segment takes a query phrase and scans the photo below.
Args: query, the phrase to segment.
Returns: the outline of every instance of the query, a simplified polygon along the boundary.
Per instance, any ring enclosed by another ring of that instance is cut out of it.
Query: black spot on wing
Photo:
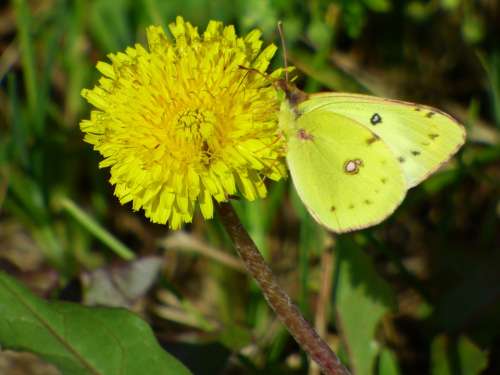
[[[381,138],[377,135],[375,133],[372,137],[367,139],[366,142],[369,146],[370,145],[379,140]]]
[[[372,125],[376,125],[382,122],[382,118],[381,117],[378,113],[374,113],[371,118],[370,121]]]
[[[439,134],[434,133],[430,133],[429,135],[428,133],[429,138],[432,140],[436,139],[438,136],[439,138]]]
[[[417,156],[421,154],[421,152],[416,150],[413,150],[411,151],[412,155]]]
[[[401,156],[399,158],[398,156],[398,160],[400,163],[404,163],[405,162],[405,158]]]
[[[435,114],[436,113],[431,111],[427,113],[426,116],[428,118],[432,118]]]

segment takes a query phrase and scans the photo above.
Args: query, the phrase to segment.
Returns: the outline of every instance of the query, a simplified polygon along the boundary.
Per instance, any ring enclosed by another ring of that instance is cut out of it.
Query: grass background
[[[107,181],[109,171],[96,168],[99,158],[83,141],[77,123],[90,112],[79,90],[93,85],[98,77],[95,62],[137,41],[144,42],[144,28],[151,23],[167,26],[179,14],[203,30],[210,18],[235,24],[240,34],[258,26],[267,42],[280,43],[275,24],[283,19],[290,60],[301,73],[298,83],[305,91],[327,90],[365,92],[441,107],[462,121],[468,128],[468,143],[447,167],[410,192],[402,206],[382,225],[354,234],[333,237],[313,223],[293,191],[290,180],[272,184],[268,199],[252,203],[234,203],[243,221],[283,284],[303,311],[358,374],[498,374],[500,370],[500,188],[500,5],[495,1],[450,0],[410,1],[381,0],[247,1],[73,0],[14,0],[0,5],[0,266],[45,297],[86,303],[126,306],[147,318],[163,346],[198,374],[316,374],[269,309],[255,285],[245,276],[218,221],[203,222],[199,216],[183,232],[173,233],[118,204]],[[28,359],[3,353],[0,362],[22,369]],[[283,66],[280,56],[275,57],[274,67]],[[127,281],[117,286],[117,274]]]

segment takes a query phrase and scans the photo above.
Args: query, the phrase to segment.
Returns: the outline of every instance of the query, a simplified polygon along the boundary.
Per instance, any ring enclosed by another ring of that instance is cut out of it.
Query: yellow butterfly
[[[434,172],[454,154],[465,143],[465,128],[449,115],[435,108],[407,102],[349,93],[322,93],[307,95],[283,80],[277,84],[285,93],[286,97],[281,106],[279,124],[287,140],[287,161],[293,182],[300,197],[311,214],[319,223],[337,233],[347,232],[375,225],[385,219],[400,205],[408,189],[418,184]]]

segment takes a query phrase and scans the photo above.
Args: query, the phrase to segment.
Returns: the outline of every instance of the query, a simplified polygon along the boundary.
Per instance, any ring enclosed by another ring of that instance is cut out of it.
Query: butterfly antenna
[[[283,23],[282,21],[278,21],[277,28],[278,26],[278,30],[280,37],[283,51],[283,55],[285,70],[285,79],[287,83],[289,82],[288,69],[287,52],[284,35],[283,27]]]
[[[262,72],[255,68],[247,67],[243,65],[238,65],[238,68],[244,70],[246,70],[248,74],[248,72],[252,72],[260,75],[266,79],[272,81],[272,79],[266,73]]]

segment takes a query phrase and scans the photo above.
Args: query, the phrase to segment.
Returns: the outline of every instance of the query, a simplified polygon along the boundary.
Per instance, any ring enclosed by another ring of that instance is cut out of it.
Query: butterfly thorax
[[[285,95],[285,100],[282,101],[279,119],[279,126],[282,132],[288,137],[297,132],[297,118],[301,115],[298,109],[299,104],[308,99],[309,95],[296,87],[295,85],[291,84],[286,80],[278,80],[276,84],[278,88],[282,90]]]

